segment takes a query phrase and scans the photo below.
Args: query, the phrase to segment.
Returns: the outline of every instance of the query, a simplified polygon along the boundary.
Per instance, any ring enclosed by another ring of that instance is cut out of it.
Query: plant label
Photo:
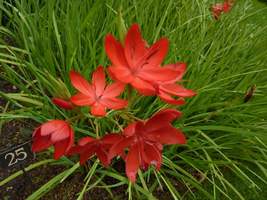
[[[35,156],[31,150],[31,141],[28,141],[28,142],[14,146],[8,149],[7,149],[0,153],[0,167],[4,169],[11,169],[16,166],[20,165],[21,166],[26,163],[32,160]]]

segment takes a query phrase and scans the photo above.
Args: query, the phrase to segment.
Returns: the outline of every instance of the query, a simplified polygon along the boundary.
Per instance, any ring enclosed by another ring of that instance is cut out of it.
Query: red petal
[[[223,11],[223,4],[221,3],[216,3],[218,4],[214,4],[212,7],[213,11]]]
[[[70,131],[68,141],[68,145],[66,150],[66,154],[65,152],[66,155],[72,146],[73,146],[74,142],[74,132],[72,128],[70,128]]]
[[[186,144],[186,138],[184,134],[181,130],[177,129],[176,130],[176,137],[175,135],[177,143],[180,144]]]
[[[101,138],[101,141],[105,144],[114,144],[122,140],[123,138],[123,136],[119,134],[108,134],[104,136]]]
[[[174,84],[163,84],[165,85],[160,85],[159,87],[161,91],[177,96],[184,97],[191,97],[197,94],[193,91],[185,88],[180,85]]]
[[[104,110],[106,110],[105,106],[97,102],[91,107],[91,114],[97,116],[104,116],[106,115],[106,111]]]
[[[170,126],[167,126],[162,128],[151,132],[147,132],[146,135],[149,139],[155,142],[158,142],[162,144],[185,144],[186,142],[185,136],[184,135],[180,130],[176,129],[175,128]]]
[[[181,116],[182,113],[174,109],[164,109],[157,113],[148,120],[145,124],[145,129],[148,131],[153,131],[163,127],[171,123],[172,121]]]
[[[32,147],[32,151],[34,152],[38,152],[48,148],[52,145],[52,143],[50,139],[50,135],[46,136],[41,136],[40,134],[40,129],[38,129],[39,131],[35,132],[33,139]]]
[[[212,13],[215,19],[218,20],[220,15],[221,15],[221,14],[223,10],[223,4],[219,3],[214,5],[213,5],[211,9],[212,11]]]
[[[131,83],[132,86],[142,94],[146,96],[150,96],[155,94],[155,89],[152,84],[149,83],[139,78],[135,78]]]
[[[140,155],[139,148],[137,144],[134,144],[129,150],[129,151],[126,157],[126,172],[127,176],[131,182],[135,182],[136,180],[136,174],[138,170],[140,163]]]
[[[94,145],[91,145],[87,147],[80,155],[80,163],[81,165],[85,163],[91,156],[95,154],[96,149]]]
[[[79,140],[78,144],[79,146],[83,146],[87,144],[95,141],[95,139],[91,137],[87,136],[88,137],[84,137]]]
[[[124,129],[123,134],[126,136],[131,136],[135,134],[136,130],[136,126],[138,122],[133,122],[135,123],[130,124]]]
[[[45,123],[40,126],[41,131],[41,135],[44,136],[49,135],[64,128],[64,127],[68,127],[69,126],[65,121],[61,120],[53,120],[49,121]]]
[[[133,24],[128,31],[128,32],[125,39],[125,46],[124,53],[125,51],[125,56],[129,64],[132,68],[136,65],[138,60],[143,57],[146,52],[146,49],[144,40],[143,40],[140,32],[139,27],[137,24]]]
[[[102,66],[100,66],[93,72],[92,81],[92,82],[95,88],[96,95],[97,97],[103,94],[106,84],[105,81],[105,75],[104,70]]]
[[[107,167],[109,164],[109,162],[107,154],[104,150],[103,152],[103,149],[99,148],[96,150],[96,154],[99,159],[103,165],[103,166]]]
[[[178,98],[177,100],[173,98],[169,95],[164,92],[159,92],[158,97],[159,95],[160,99],[169,104],[176,105],[181,105],[185,104],[185,100],[182,98]]]
[[[151,66],[159,66],[162,62],[164,60],[166,53],[167,55],[168,49],[168,40],[165,38],[161,38],[161,39],[151,46],[148,50],[145,56],[146,63]]]
[[[112,84],[107,86],[104,92],[103,96],[105,96],[107,98],[119,96],[123,91],[125,87],[125,84],[124,84],[120,82],[114,82],[116,83],[112,83]]]
[[[69,140],[67,139],[66,139],[55,143],[54,146],[55,147],[54,154],[54,159],[58,160],[61,156],[65,155],[65,153],[67,149],[69,144]]]
[[[105,41],[105,47],[106,53],[109,58],[114,66],[116,67],[120,67],[127,68],[128,66],[128,64],[126,60],[124,55],[124,51],[122,45],[117,41],[116,40],[113,36],[109,34],[109,35],[106,36]]]
[[[67,155],[69,155],[80,154],[83,148],[84,147],[79,146],[75,145],[77,146],[73,146],[68,150]]]
[[[230,11],[231,9],[231,4],[230,6],[229,2],[224,2],[223,5],[223,12],[226,13]]]
[[[71,102],[58,98],[53,98],[52,101],[54,104],[64,109],[71,110],[74,108],[74,107]]]
[[[156,82],[157,81],[171,81],[176,80],[179,74],[176,70],[168,68],[156,67],[151,67],[145,68],[145,67],[138,73],[138,77],[142,78],[144,80]]]
[[[163,149],[163,145],[157,142],[153,144],[155,145],[155,147],[161,152]]]
[[[87,80],[82,77],[78,72],[72,71],[70,73],[70,77],[72,85],[80,92],[87,95],[88,96],[94,96],[95,93],[91,84],[89,84]]]
[[[178,62],[174,64],[169,64],[162,66],[165,68],[173,69],[177,71],[178,71],[183,74],[184,73],[185,73],[187,65],[185,64],[187,63],[182,62]]]
[[[40,134],[41,126],[37,126],[39,127],[35,128],[33,133],[32,136],[33,138],[37,133],[40,137]]]
[[[120,99],[116,98],[107,98],[103,97],[100,102],[102,103],[100,104],[102,104],[108,108],[116,110],[124,108],[128,105],[128,102],[125,100]]]
[[[88,96],[82,93],[77,93],[77,94],[71,97],[71,99],[70,99],[73,104],[80,106],[88,106],[92,105],[95,101],[95,99],[94,99],[90,96]]]
[[[130,70],[127,68],[118,67],[114,67],[110,66],[108,69],[108,71],[111,76],[111,77],[115,77],[115,80],[125,83],[129,83],[133,80],[133,76],[131,74]]]
[[[149,165],[153,164],[152,165],[156,166],[158,170],[160,169],[162,161],[162,157],[160,152],[158,148],[153,144],[147,143],[148,142],[144,143],[144,151],[142,153],[142,157],[147,164]]]
[[[127,137],[116,143],[110,148],[108,158],[109,156],[109,160],[110,160],[116,156],[121,154],[123,153],[125,149],[131,145],[133,141],[133,137]]]
[[[63,127],[60,129],[59,129],[51,134],[51,140],[54,144],[55,143],[68,138],[70,135],[70,128],[69,126],[65,126]]]
[[[186,63],[180,62],[178,62],[174,64],[168,64],[163,66],[163,68],[166,68],[175,70],[177,73],[177,75],[175,79],[171,81],[167,82],[168,81],[164,81],[164,83],[176,83],[174,82],[179,81],[181,80],[183,76],[186,71]]]

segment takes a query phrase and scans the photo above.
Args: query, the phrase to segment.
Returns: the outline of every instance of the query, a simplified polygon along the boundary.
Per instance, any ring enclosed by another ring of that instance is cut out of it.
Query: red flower
[[[223,12],[226,13],[230,11],[233,5],[234,4],[230,1],[225,1],[223,4]]]
[[[74,108],[73,104],[69,101],[63,100],[65,99],[57,98],[52,98],[52,102],[56,105],[64,109],[68,110],[72,110]]]
[[[107,135],[106,135],[100,139],[96,139],[89,137],[85,137],[79,140],[78,145],[71,148],[69,152],[69,155],[78,154],[80,155],[80,164],[84,164],[88,159],[95,154],[96,154],[99,159],[104,166],[106,167],[109,165],[108,152],[111,146],[122,139],[122,136],[117,134],[109,134]]]
[[[219,3],[212,5],[211,9],[213,16],[216,20],[218,20],[221,14],[224,13],[228,13],[231,9],[233,5],[234,1],[232,0],[227,0],[222,3]]]
[[[92,79],[92,84],[88,83],[79,73],[72,71],[70,73],[70,77],[72,84],[79,92],[79,93],[71,97],[71,102],[76,105],[81,106],[91,106],[91,113],[96,116],[104,116],[106,113],[106,108],[117,110],[117,109],[121,109],[127,106],[127,102],[128,101],[116,98],[124,89],[124,84],[117,82],[110,85],[106,85],[105,74],[102,66],[100,66],[93,72]]]
[[[141,94],[148,95],[153,95],[156,93],[156,89],[152,85],[151,81],[169,81],[175,79],[178,75],[176,71],[170,68],[160,67],[161,64],[168,50],[168,41],[165,37],[161,39],[150,47],[146,47],[146,41],[144,41],[141,35],[138,25],[136,23],[130,27],[125,39],[124,46],[119,42],[111,35],[107,35],[105,41],[105,49],[108,56],[113,65],[108,68],[110,74],[113,79],[120,81],[124,83],[128,83],[138,90]]]
[[[125,137],[111,147],[109,153],[109,159],[112,159],[114,156],[122,154],[127,147],[128,149],[128,153],[125,160],[126,164],[126,173],[131,182],[135,182],[136,178],[136,174],[140,165],[144,170],[151,164],[155,165],[159,169],[160,169],[162,161],[161,153],[163,144],[185,144],[186,140],[184,134],[180,130],[175,128],[171,126],[171,122],[182,114],[176,110],[170,109],[160,111],[151,118],[144,122],[139,121],[131,124],[126,128],[124,130],[123,134]]]
[[[214,18],[217,20],[219,19],[219,17],[223,11],[223,4],[222,3],[219,3],[212,5],[211,10]]]
[[[191,97],[197,94],[194,91],[187,89],[180,85],[176,84],[177,81],[181,81],[182,77],[184,74],[186,70],[186,64],[184,63],[178,62],[180,63],[166,65],[166,68],[174,69],[177,73],[178,75],[175,80],[167,81],[161,82],[163,81],[158,81],[154,83],[154,87],[156,88],[157,94],[162,100],[170,104],[179,105],[181,105],[185,103],[183,97]],[[174,99],[171,95],[179,97],[178,99]]]
[[[74,141],[74,133],[72,129],[68,123],[62,120],[52,120],[43,124],[36,129],[33,134],[33,138],[32,151],[34,152],[38,152],[48,148],[53,145],[55,149],[54,154],[54,159],[59,159],[61,156],[66,155],[71,146],[73,145]]]

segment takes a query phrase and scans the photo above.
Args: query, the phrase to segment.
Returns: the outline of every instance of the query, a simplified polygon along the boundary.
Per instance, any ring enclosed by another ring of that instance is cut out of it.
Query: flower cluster
[[[180,81],[185,71],[186,67],[185,63],[170,64],[160,67],[168,51],[168,40],[164,37],[148,48],[147,42],[142,37],[138,25],[132,25],[127,34],[123,45],[119,42],[111,35],[106,36],[105,45],[106,52],[112,64],[108,69],[111,77],[115,80],[127,84],[129,84],[133,87],[140,93],[147,96],[156,95],[160,97],[164,101],[171,104],[176,104],[180,105],[184,103],[183,97],[190,97],[196,94],[191,90],[186,89],[175,82]],[[177,100],[171,97],[171,95],[182,97]]]
[[[185,103],[184,97],[191,97],[197,94],[193,91],[185,88],[180,84],[186,69],[186,64],[181,62],[173,64],[161,65],[168,50],[168,40],[164,37],[150,47],[142,37],[138,25],[135,24],[131,26],[126,35],[123,43],[118,41],[110,34],[105,37],[105,47],[106,53],[112,63],[107,69],[109,75],[114,82],[107,85],[104,67],[100,66],[92,73],[92,79],[89,83],[82,75],[75,71],[70,71],[70,80],[73,86],[78,92],[69,99],[53,98],[53,103],[64,109],[75,111],[76,107],[85,106],[89,107],[92,115],[98,117],[105,117],[107,109],[116,110],[127,108],[128,101],[119,97],[123,92],[126,85],[137,90],[139,94],[147,96],[157,96],[163,101],[169,104],[177,105],[181,105]],[[74,132],[69,122],[62,120],[51,120],[41,125],[34,131],[32,149],[35,153],[54,146],[54,158],[58,159],[62,156],[70,156],[78,153],[80,160],[80,164],[83,164],[95,154],[104,166],[108,166],[114,157],[119,156],[126,161],[126,173],[131,182],[135,182],[136,178],[136,174],[139,168],[146,169],[151,165],[155,165],[156,169],[160,169],[162,161],[162,153],[163,145],[180,144],[186,144],[186,139],[182,131],[173,127],[171,123],[176,119],[181,116],[181,112],[174,109],[164,109],[153,115],[150,119],[131,122],[120,133],[109,133],[100,138],[87,137],[81,138],[75,145],[74,136]]]
[[[213,5],[212,5],[211,9],[214,19],[218,20],[220,16],[222,13],[226,13],[230,12],[231,8],[233,7],[234,1],[232,0],[226,0],[222,3],[217,3]]]

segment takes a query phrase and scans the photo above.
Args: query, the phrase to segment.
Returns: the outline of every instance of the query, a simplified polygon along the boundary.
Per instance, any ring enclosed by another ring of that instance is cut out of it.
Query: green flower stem
[[[145,190],[145,192],[146,190],[149,195],[148,198],[150,200],[155,200],[156,199],[153,195],[149,190],[143,177],[142,173],[140,169],[138,169],[138,174],[141,181],[142,185]]]
[[[133,102],[133,97],[134,97],[133,93],[134,91],[132,86],[131,85],[127,85],[127,94],[128,104],[128,108],[129,110]]]
[[[138,169],[138,174],[142,184],[143,188],[148,192],[149,192],[148,188],[143,177],[142,173],[140,169]]]
[[[75,120],[76,120],[80,119],[84,117],[84,114],[80,112],[80,113],[73,117],[67,119],[66,121],[70,123],[74,121]]]
[[[122,42],[123,45],[124,43],[124,39],[126,35],[127,32],[124,20],[122,16],[122,7],[120,6],[118,11],[117,14],[117,27],[119,35],[119,39],[121,43]]]
[[[132,193],[131,189],[132,187],[132,183],[130,182],[128,186],[128,200],[132,200]]]
[[[97,119],[94,120],[95,127],[96,139],[99,139],[99,127],[97,121]]]

